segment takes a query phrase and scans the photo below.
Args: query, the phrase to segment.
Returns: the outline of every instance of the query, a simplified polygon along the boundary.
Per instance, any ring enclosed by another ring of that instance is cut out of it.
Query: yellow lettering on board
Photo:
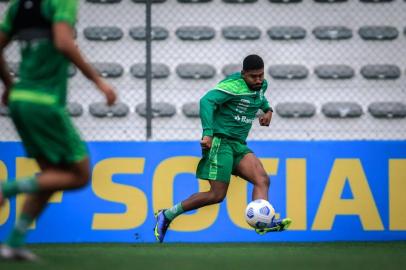
[[[331,230],[336,215],[358,215],[361,221],[364,230],[383,230],[384,228],[367,181],[361,162],[357,159],[337,159],[335,161],[326,186],[312,228],[314,230]],[[341,195],[347,179],[353,195],[353,199],[342,199]]]
[[[7,199],[1,207],[0,212],[0,226],[6,223],[9,217],[10,213],[10,203],[8,199]],[[8,173],[7,168],[3,162],[1,160],[0,162],[0,181],[7,181],[8,177]]]
[[[248,224],[245,219],[245,212],[247,205],[248,200],[247,196],[247,192],[248,182],[238,177],[233,176],[231,181],[229,187],[227,194],[227,210],[230,218],[233,223],[238,227],[248,229],[252,229]],[[276,175],[277,173],[279,160],[271,158],[262,158],[261,161],[268,175]]]
[[[118,174],[142,174],[144,170],[145,158],[109,158],[101,161],[95,165],[92,177],[92,189],[97,196],[105,200],[124,204],[127,210],[123,213],[95,213],[93,217],[92,229],[97,230],[116,230],[131,229],[139,226],[144,223],[147,216],[148,207],[147,202],[147,198],[144,192],[137,188],[130,186],[113,182],[112,177]]]
[[[390,159],[389,162],[389,230],[406,230],[406,171],[406,159]]]
[[[286,159],[286,199],[287,203],[286,208],[287,217],[291,218],[293,220],[292,224],[288,230],[307,230],[307,211],[306,188],[307,184],[306,171],[306,159]]]
[[[174,203],[173,198],[174,189],[173,186],[176,175],[182,173],[189,173],[194,174],[199,160],[197,157],[185,156],[179,156],[164,160],[158,165],[155,171],[153,179],[153,205],[155,213],[160,209],[172,207]],[[215,221],[217,217],[219,209],[219,204],[208,206],[196,210],[196,213],[188,215],[181,215],[176,218],[171,225],[170,229],[178,231],[196,231],[203,230],[211,226]],[[198,179],[199,190],[197,191],[201,192],[209,190],[209,181]]]

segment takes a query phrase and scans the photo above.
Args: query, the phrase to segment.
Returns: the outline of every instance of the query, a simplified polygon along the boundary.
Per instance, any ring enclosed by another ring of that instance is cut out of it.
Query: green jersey
[[[52,38],[52,23],[65,22],[73,27],[75,23],[77,14],[77,0],[36,0],[32,1],[16,0],[12,0],[0,26],[0,30],[10,38],[16,37],[20,44],[21,57],[21,61],[19,69],[19,79],[13,86],[10,97],[10,102],[18,100],[51,105],[64,106],[66,102],[68,71],[69,60],[54,46]],[[27,38],[18,38],[22,31]],[[33,16],[21,16],[21,14],[32,14],[26,12],[32,12]],[[43,35],[44,29],[49,32],[48,36]],[[34,27],[31,26],[33,21],[36,23]],[[39,6],[36,12],[35,5]],[[37,25],[41,26],[39,32]]]
[[[245,141],[256,117],[256,113],[260,109],[265,112],[270,109],[270,105],[264,95],[268,85],[265,79],[261,89],[257,91],[250,90],[239,72],[229,76],[222,81],[213,89],[207,92],[200,100],[200,115],[203,131],[203,136],[211,136],[215,135],[228,137],[245,143]]]

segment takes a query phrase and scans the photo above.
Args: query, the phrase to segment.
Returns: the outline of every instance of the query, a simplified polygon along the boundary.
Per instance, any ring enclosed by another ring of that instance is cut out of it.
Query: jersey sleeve
[[[16,0],[12,0],[10,4],[7,9],[0,25],[0,31],[7,35],[9,38],[12,33],[12,25],[17,8],[18,7],[17,2]]]
[[[65,0],[61,1],[59,0],[55,0],[53,1],[54,13],[52,18],[52,22],[55,23],[60,22],[64,22],[68,23],[71,27],[74,27],[77,17],[78,4],[77,0]]]
[[[223,91],[218,90],[214,89],[206,93],[200,100],[200,117],[202,125],[203,131],[203,136],[213,136],[213,124],[214,118],[213,120],[214,111],[216,110],[217,106],[222,104],[226,102],[232,98],[232,95]]]
[[[268,100],[264,97],[263,101],[260,108],[263,112],[266,112],[273,109],[271,107],[269,104]]]

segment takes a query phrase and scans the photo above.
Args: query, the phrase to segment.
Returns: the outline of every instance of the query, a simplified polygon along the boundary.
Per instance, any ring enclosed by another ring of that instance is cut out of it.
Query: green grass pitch
[[[248,270],[261,269],[267,270],[308,269],[357,269],[366,270],[377,269],[381,270],[400,269],[406,269],[406,241],[399,242],[359,242],[315,243],[247,243],[207,244],[79,244],[32,245],[28,246],[41,257],[41,261],[33,263],[21,262],[10,262],[0,261],[0,270],[27,270],[36,269],[41,270],[76,269],[115,270],[128,269],[135,270],[139,269],[208,270],[216,269],[225,270],[236,270],[241,269]]]

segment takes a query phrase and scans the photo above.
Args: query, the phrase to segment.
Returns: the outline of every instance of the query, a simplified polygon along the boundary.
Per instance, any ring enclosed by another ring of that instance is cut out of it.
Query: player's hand
[[[259,117],[259,124],[262,126],[269,126],[272,119],[272,111],[268,111],[268,112]]]
[[[116,101],[117,97],[114,88],[103,80],[100,80],[96,85],[105,96],[106,98],[107,103],[109,106],[113,105]]]
[[[200,144],[203,150],[206,150],[211,148],[212,142],[212,137],[208,136],[204,136],[201,141]]]

